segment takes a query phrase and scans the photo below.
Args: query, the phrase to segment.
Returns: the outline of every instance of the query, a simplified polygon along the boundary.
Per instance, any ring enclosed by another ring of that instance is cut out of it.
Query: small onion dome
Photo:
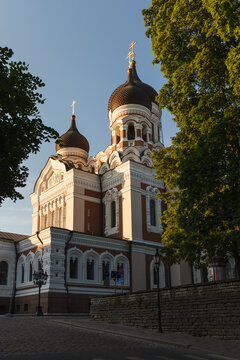
[[[68,131],[61,136],[60,137],[57,141],[56,144],[56,151],[57,151],[63,148],[69,147],[73,147],[82,149],[86,151],[87,152],[89,152],[89,144],[87,139],[81,134],[79,132],[76,126],[75,119],[75,115],[72,115],[71,125]]]
[[[156,102],[155,97],[157,96],[157,92],[149,85],[142,82],[138,76],[136,70],[136,62],[132,61],[129,69],[128,70],[128,79],[125,83],[121,85],[114,91],[110,97],[108,105],[108,111],[114,111],[118,107],[122,105],[131,104],[138,104],[147,107],[150,111],[152,106],[151,102]]]

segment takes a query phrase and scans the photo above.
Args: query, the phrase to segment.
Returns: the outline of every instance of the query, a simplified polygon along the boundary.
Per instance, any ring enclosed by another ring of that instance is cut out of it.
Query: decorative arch
[[[106,236],[111,235],[118,232],[119,230],[119,193],[117,188],[113,188],[113,189],[107,191],[103,199],[103,202],[105,206],[105,234]],[[113,214],[113,208],[112,204],[115,203],[115,211]]]
[[[116,254],[114,261],[114,267],[116,271],[121,271],[120,269],[124,270],[123,271],[123,279],[124,277],[123,285],[125,286],[129,286],[129,261],[127,257],[121,253],[117,255]]]
[[[34,262],[34,254],[31,250],[26,257],[26,262],[25,260],[26,266],[26,282],[32,282],[33,278],[32,278],[34,266],[33,264]]]
[[[109,159],[110,169],[111,169],[121,164],[121,160],[118,152],[117,151],[113,151],[110,156]]]
[[[47,184],[51,176],[56,176],[52,174],[56,173],[57,178],[54,181],[60,182],[62,180],[62,176],[60,176],[61,174],[66,173],[66,164],[56,158],[54,159],[50,157],[47,162],[45,166],[41,172],[35,184],[34,189],[34,193],[39,196],[40,195],[42,191],[44,191],[48,188]]]
[[[72,282],[77,281],[77,282],[83,280],[83,253],[80,249],[75,246],[76,247],[70,248],[67,252],[67,276],[68,280]]]
[[[152,167],[153,163],[151,159],[147,156],[143,156],[141,159],[141,162],[149,167]]]
[[[39,269],[39,261],[41,261],[42,257],[42,249],[38,249],[34,255],[33,266],[33,271],[38,271]]]
[[[138,149],[134,147],[130,147],[126,149],[123,153],[122,157],[122,161],[125,162],[129,160],[133,160],[137,162],[140,162],[140,153]]]
[[[99,281],[99,255],[95,250],[91,249],[84,252],[84,281],[92,283],[98,283]]]
[[[99,174],[102,175],[103,174],[110,169],[109,165],[107,163],[103,163],[100,168],[99,170]]]
[[[114,256],[110,253],[107,251],[106,251],[100,255],[100,267],[101,281],[103,285],[108,286],[113,285],[113,281],[111,278],[111,271],[115,270],[114,269]]]
[[[161,201],[157,196],[160,192],[158,188],[153,188],[152,186],[148,186],[146,189],[146,215],[147,231],[150,232],[158,233],[162,233],[163,231],[162,222],[161,224],[160,218],[162,214],[161,207]]]
[[[23,285],[26,281],[26,256],[23,254],[22,253],[18,260],[17,265],[17,284],[19,285]]]
[[[97,166],[97,162],[96,158],[92,156],[93,157],[90,157],[87,163],[87,166],[91,168],[93,170],[90,172],[96,173]]]

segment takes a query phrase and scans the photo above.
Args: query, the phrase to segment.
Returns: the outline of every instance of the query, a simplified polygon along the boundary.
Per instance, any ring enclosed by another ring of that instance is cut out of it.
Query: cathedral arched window
[[[25,277],[25,268],[23,264],[21,266],[21,283],[24,283]]]
[[[128,128],[128,140],[134,140],[135,138],[135,130],[134,125],[129,125]]]
[[[113,188],[113,189],[107,191],[106,195],[104,196],[103,201],[105,208],[105,235],[108,236],[117,233],[119,230],[119,192],[117,188]]]
[[[129,286],[129,262],[126,256],[122,255],[117,255],[115,258],[114,265],[114,269],[116,269],[120,274],[120,278],[117,282],[117,285]]]
[[[150,223],[152,226],[156,226],[156,214],[155,201],[156,200],[152,199],[150,201]]]
[[[102,280],[104,281],[104,285],[107,286],[109,286],[110,282],[110,262],[107,260],[103,260],[102,265]]]
[[[111,228],[114,228],[116,225],[116,201],[112,201],[111,204]]]
[[[7,285],[8,279],[8,263],[5,261],[1,261],[0,264],[0,285]]]
[[[29,265],[29,279],[27,280],[32,281],[33,269],[32,262],[30,262]]]
[[[71,257],[70,260],[70,278],[75,279],[79,278],[78,277],[78,258],[76,257]]]
[[[87,280],[94,280],[94,268],[95,264],[94,263],[94,259],[90,258],[88,258],[87,261]]]
[[[163,231],[162,222],[161,224],[160,218],[162,214],[161,207],[161,200],[156,196],[160,193],[159,189],[148,186],[146,189],[146,219],[147,231],[150,232],[158,233],[162,233]]]

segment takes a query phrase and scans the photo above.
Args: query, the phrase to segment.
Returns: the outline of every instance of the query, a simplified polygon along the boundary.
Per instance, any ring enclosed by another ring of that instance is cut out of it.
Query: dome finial
[[[128,56],[125,58],[129,60],[129,69],[131,66],[131,64],[134,60],[135,56],[134,49],[134,45],[136,45],[136,42],[134,41],[132,41],[130,46],[129,49],[130,51],[128,52]]]
[[[74,99],[71,105],[72,109],[72,116],[75,116],[75,107],[74,107],[76,103],[76,102]]]

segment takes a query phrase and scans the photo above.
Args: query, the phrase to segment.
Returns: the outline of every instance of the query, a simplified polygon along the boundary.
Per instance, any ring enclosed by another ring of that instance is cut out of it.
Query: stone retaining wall
[[[240,339],[240,281],[229,281],[225,282],[218,282],[201,285],[193,285],[160,290],[160,296],[162,319],[162,327],[164,332],[178,332],[191,334],[197,336],[211,336],[229,339]],[[120,323],[126,325],[153,328],[157,328],[157,294],[155,290],[148,292],[141,292],[112,296],[97,296],[91,297],[91,304],[90,313],[93,319],[115,323]]]

